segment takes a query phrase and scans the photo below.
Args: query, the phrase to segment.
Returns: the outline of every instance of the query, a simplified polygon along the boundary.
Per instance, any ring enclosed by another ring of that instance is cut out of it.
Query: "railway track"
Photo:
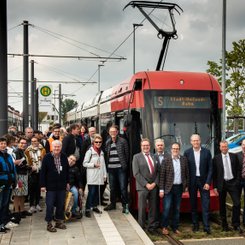
[[[183,245],[185,244],[180,241],[174,238],[173,236],[169,235],[163,235],[168,241],[170,244],[175,245]]]

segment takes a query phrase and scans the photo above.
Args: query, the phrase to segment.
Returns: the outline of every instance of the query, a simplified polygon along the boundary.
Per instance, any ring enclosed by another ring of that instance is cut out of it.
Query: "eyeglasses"
[[[98,144],[103,142],[101,141],[95,141],[94,143]]]
[[[170,148],[173,150],[180,150],[180,148]]]

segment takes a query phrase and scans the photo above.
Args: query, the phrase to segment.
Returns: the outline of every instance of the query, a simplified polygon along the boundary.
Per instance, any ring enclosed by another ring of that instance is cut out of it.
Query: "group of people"
[[[183,192],[189,192],[193,228],[193,232],[199,231],[198,208],[198,192],[200,192],[202,213],[203,229],[207,234],[211,234],[210,223],[210,187],[213,185],[215,195],[219,198],[220,216],[222,223],[222,231],[229,231],[226,212],[226,199],[227,193],[229,193],[233,204],[232,211],[232,225],[234,230],[243,233],[240,223],[241,193],[245,186],[245,139],[242,143],[242,152],[235,154],[228,152],[228,142],[223,139],[220,143],[220,153],[212,157],[209,150],[201,146],[201,137],[197,134],[193,134],[190,139],[192,147],[186,150],[183,155],[179,154],[181,145],[177,142],[172,144],[170,154],[164,151],[165,145],[162,139],[155,140],[155,154],[150,153],[150,141],[146,138],[141,140],[141,153],[134,155],[132,164],[133,174],[136,180],[136,189],[138,193],[138,224],[143,228],[147,228],[150,233],[155,233],[160,226],[164,235],[169,235],[169,225],[175,234],[180,234],[179,226],[181,201]],[[162,216],[159,215],[159,198],[163,199],[162,204]],[[148,226],[146,227],[146,213],[147,201],[149,206],[148,219]],[[245,212],[242,220],[245,227]],[[169,214],[172,210],[172,215]]]
[[[238,154],[228,153],[228,144],[225,140],[220,142],[220,153],[212,158],[210,151],[201,146],[201,137],[197,134],[193,134],[190,139],[192,147],[188,149],[181,156],[181,146],[177,141],[171,145],[171,152],[166,152],[163,139],[155,140],[155,154],[151,153],[151,142],[146,138],[141,139],[141,152],[134,155],[130,165],[128,141],[120,135],[117,125],[109,125],[106,131],[101,135],[96,133],[96,127],[91,127],[87,129],[85,125],[71,124],[67,132],[57,123],[46,135],[39,131],[35,131],[30,127],[25,129],[24,135],[11,128],[8,134],[0,138],[0,232],[5,233],[23,218],[42,211],[40,203],[41,192],[46,193],[46,213],[45,217],[48,232],[55,232],[59,229],[66,229],[64,222],[64,207],[67,190],[73,193],[74,203],[71,211],[74,218],[82,218],[79,209],[79,195],[84,195],[86,187],[88,191],[85,207],[85,216],[90,219],[92,212],[102,214],[101,205],[105,206],[104,211],[116,210],[116,201],[121,200],[123,213],[129,214],[128,183],[129,165],[136,180],[136,188],[138,195],[138,222],[141,227],[153,233],[161,226],[163,235],[169,234],[169,225],[175,234],[180,234],[179,226],[181,201],[183,192],[189,192],[193,227],[193,232],[199,231],[198,208],[198,192],[200,192],[201,200],[203,228],[207,234],[211,234],[209,217],[210,201],[210,188],[213,184],[214,192],[219,198],[220,212],[223,231],[229,230],[226,214],[226,197],[229,192],[233,203],[232,214],[232,224],[234,229],[242,233],[243,231],[240,225],[240,213],[242,188],[245,189],[245,139],[242,143],[242,152]],[[110,189],[110,204],[106,203],[107,199],[103,196],[108,181]],[[30,205],[29,209],[25,211],[25,202],[28,198]],[[13,200],[13,211],[8,210],[11,199]],[[162,213],[160,216],[160,199],[162,199]],[[148,223],[147,225],[146,211],[148,207]],[[245,226],[245,213],[242,220]]]
[[[70,125],[67,133],[61,135],[61,125],[55,124],[46,136],[41,131],[35,131],[30,127],[25,128],[25,133],[17,132],[15,128],[11,127],[8,134],[0,139],[0,232],[5,233],[11,228],[16,226],[20,219],[32,215],[36,212],[41,212],[42,208],[39,204],[41,196],[41,192],[45,193],[46,209],[45,219],[47,223],[47,230],[51,232],[55,232],[59,229],[66,229],[64,222],[64,207],[67,190],[73,193],[74,200],[74,204],[71,211],[74,218],[81,218],[81,212],[78,211],[79,207],[79,195],[83,196],[87,185],[88,193],[85,206],[85,216],[91,218],[91,212],[102,213],[98,206],[99,204],[106,206],[103,210],[108,211],[116,209],[116,201],[120,190],[123,209],[123,213],[129,213],[128,207],[127,178],[127,170],[129,157],[127,141],[118,135],[118,127],[112,124],[108,129],[103,138],[100,134],[96,134],[96,127],[91,127],[87,129],[85,125],[74,124]],[[107,176],[109,176],[111,203],[107,204],[107,200],[104,196],[104,192],[107,182]],[[24,210],[26,198],[28,197],[30,207],[28,210]],[[12,213],[9,209],[10,200],[13,199],[13,208]],[[11,137],[11,144],[8,142]],[[53,226],[53,220],[56,220]]]

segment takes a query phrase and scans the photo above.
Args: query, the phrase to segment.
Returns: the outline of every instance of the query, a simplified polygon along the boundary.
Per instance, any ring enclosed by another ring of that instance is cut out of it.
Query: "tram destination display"
[[[163,108],[166,109],[209,109],[210,107],[210,98],[208,97],[204,97],[186,96],[154,96],[154,108],[159,109]]]

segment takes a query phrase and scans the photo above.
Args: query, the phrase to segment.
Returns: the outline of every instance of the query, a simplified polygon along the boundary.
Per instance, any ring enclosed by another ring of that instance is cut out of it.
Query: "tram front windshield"
[[[205,91],[145,91],[145,107],[143,111],[143,116],[142,125],[144,136],[149,137],[152,141],[158,138],[164,139],[165,145],[168,152],[172,143],[178,141],[181,145],[181,152],[183,153],[186,149],[190,147],[190,137],[194,132],[201,136],[202,145],[210,149],[211,150],[212,137],[211,110],[211,104],[209,92]]]

